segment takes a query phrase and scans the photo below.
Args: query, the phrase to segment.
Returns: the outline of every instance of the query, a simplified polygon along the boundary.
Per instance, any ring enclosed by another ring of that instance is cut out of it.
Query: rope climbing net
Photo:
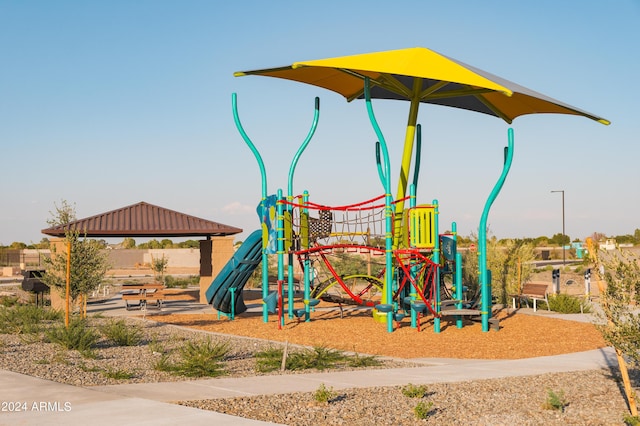
[[[384,195],[379,196],[359,203],[340,206],[330,206],[309,202],[302,202],[301,195],[289,201],[285,200],[281,201],[285,204],[285,216],[289,216],[288,220],[292,231],[287,235],[285,224],[285,239],[299,240],[299,244],[294,245],[294,251],[305,250],[320,246],[325,247],[337,247],[341,246],[362,247],[363,251],[368,247],[384,249],[385,245],[385,210]]]

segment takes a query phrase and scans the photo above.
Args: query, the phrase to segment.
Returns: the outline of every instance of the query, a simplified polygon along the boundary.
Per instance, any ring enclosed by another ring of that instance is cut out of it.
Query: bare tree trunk
[[[635,393],[632,388],[628,372],[626,361],[624,360],[622,352],[616,348],[615,350],[621,374],[623,381],[625,392],[630,410],[632,416],[638,416],[638,412],[636,403],[635,398]]]

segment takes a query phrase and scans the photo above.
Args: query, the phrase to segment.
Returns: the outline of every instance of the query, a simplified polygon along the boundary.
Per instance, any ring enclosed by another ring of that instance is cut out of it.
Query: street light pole
[[[565,252],[565,248],[564,239],[566,234],[565,233],[565,211],[564,194],[565,190],[554,190],[550,192],[553,193],[562,193],[562,234],[563,238],[562,245],[563,261],[563,265],[565,265],[566,261]]]

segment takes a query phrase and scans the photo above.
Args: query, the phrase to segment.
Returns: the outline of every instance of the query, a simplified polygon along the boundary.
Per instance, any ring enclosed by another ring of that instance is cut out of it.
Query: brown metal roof
[[[199,218],[143,202],[61,225],[41,230],[43,234],[60,237],[64,235],[67,229],[77,230],[89,237],[175,237],[198,236],[220,236],[236,234],[242,232],[242,229]]]

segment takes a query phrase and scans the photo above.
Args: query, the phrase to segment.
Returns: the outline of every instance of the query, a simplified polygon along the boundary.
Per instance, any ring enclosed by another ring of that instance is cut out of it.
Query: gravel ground
[[[421,399],[403,396],[402,387],[381,387],[335,391],[327,404],[315,402],[314,393],[297,393],[278,395],[198,401],[181,401],[180,404],[289,425],[350,425],[391,424],[400,425],[429,424],[447,425],[462,422],[477,425],[621,425],[627,409],[616,371],[588,371],[513,378],[477,381],[465,383],[429,385]],[[187,341],[209,337],[216,341],[227,341],[233,349],[225,363],[226,377],[257,376],[253,355],[256,351],[282,344],[258,339],[226,336],[130,318],[127,322],[143,327],[144,339],[139,345],[130,347],[114,346],[104,338],[100,340],[94,357],[84,357],[75,351],[62,350],[56,345],[30,335],[0,335],[0,368],[63,383],[81,386],[151,382],[180,381],[190,379],[154,369],[154,365],[163,354],[173,357],[177,356],[177,349]],[[564,392],[567,404],[562,412],[542,408],[550,390],[557,393]],[[406,367],[414,364],[409,360],[381,358],[384,363],[380,368]],[[419,403],[428,408],[426,419],[419,421],[413,411]],[[633,381],[637,390],[640,383],[638,371],[633,370]],[[129,373],[131,378],[115,379],[116,373]],[[92,319],[97,326],[109,319]]]
[[[428,386],[423,398],[411,398],[403,395],[401,387],[379,387],[335,392],[334,398],[324,405],[315,401],[313,393],[296,393],[284,395],[181,402],[181,404],[249,418],[270,421],[293,426],[314,425],[387,425],[411,425],[422,424],[445,425],[463,424],[478,425],[623,425],[622,418],[627,411],[625,401],[615,379],[609,371],[588,371],[576,373],[562,373],[504,379],[497,379],[451,384],[433,384]],[[543,408],[550,390],[558,394],[563,390],[567,404],[562,411]],[[425,420],[419,420],[413,412],[419,404],[432,405]]]
[[[79,352],[61,349],[57,344],[43,342],[41,337],[30,335],[0,335],[0,368],[32,376],[63,383],[80,386],[94,386],[133,383],[146,383],[191,380],[196,379],[173,374],[155,369],[155,365],[165,355],[171,361],[179,360],[179,348],[189,341],[205,341],[209,338],[213,342],[228,342],[231,350],[224,362],[224,377],[243,377],[279,373],[261,373],[256,371],[254,353],[265,349],[283,346],[281,342],[271,342],[264,340],[219,335],[133,318],[126,318],[127,323],[133,326],[141,327],[144,336],[140,344],[133,346],[116,346],[104,338],[99,341],[92,357],[83,356]],[[415,364],[408,362],[380,358],[383,364],[379,368],[407,367]],[[111,319],[101,318],[91,320],[90,324],[97,328]],[[113,378],[117,372],[130,374],[129,378]],[[289,344],[289,351],[302,347]],[[283,374],[295,374],[290,371]]]

